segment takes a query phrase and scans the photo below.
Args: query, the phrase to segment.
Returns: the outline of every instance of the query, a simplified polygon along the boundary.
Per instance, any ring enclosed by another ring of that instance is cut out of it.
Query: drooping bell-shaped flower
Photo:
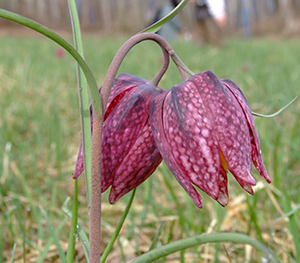
[[[122,74],[114,80],[108,100],[107,107],[104,117],[102,140],[102,165],[101,163],[102,179],[101,192],[104,192],[108,187],[112,186],[109,198],[110,203],[115,203],[119,198],[138,186],[148,178],[155,170],[162,160],[162,158],[155,144],[150,125],[149,116],[149,110],[150,104],[153,98],[163,92],[149,85],[147,81],[138,77],[127,74]],[[77,178],[82,172],[84,168],[83,161],[83,150],[81,144],[73,178]]]
[[[220,80],[210,71],[206,71],[193,76],[184,83],[176,85],[170,90],[154,98],[150,108],[150,122],[156,144],[163,158],[173,174],[198,207],[202,207],[202,200],[200,195],[193,186],[194,184],[224,206],[228,203],[227,176],[228,169],[240,184],[248,193],[253,194],[251,186],[257,183],[250,174],[252,161],[261,175],[270,183],[270,180],[262,160],[259,140],[250,108],[240,89],[231,80]]]

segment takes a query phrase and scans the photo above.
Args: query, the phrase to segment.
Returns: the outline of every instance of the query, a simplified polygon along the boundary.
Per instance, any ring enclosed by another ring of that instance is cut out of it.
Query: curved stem
[[[289,107],[298,97],[300,95],[297,95],[293,100],[286,105],[276,112],[270,115],[266,115],[257,113],[252,111],[252,115],[259,117],[268,118],[272,118],[278,115],[283,111]]]
[[[182,61],[179,57],[175,52],[173,49],[170,53],[169,51],[169,53],[173,61],[179,70],[181,74],[182,74],[182,71],[183,69],[183,71],[190,75],[191,76],[195,75]],[[180,69],[182,69],[181,71]]]
[[[144,254],[131,262],[138,263],[149,263],[160,258],[181,250],[182,250],[198,245],[215,242],[228,242],[241,243],[248,244],[254,247],[258,250],[262,252],[267,261],[267,262],[280,263],[280,262],[273,252],[263,244],[246,235],[237,233],[215,233],[211,234],[207,234],[199,235],[194,237],[183,239],[163,246],[150,251]]]
[[[181,61],[167,41],[159,35],[151,33],[142,33],[133,36],[129,40],[124,43],[115,56],[109,68],[103,83],[101,94],[101,100],[104,113],[105,112],[108,96],[109,96],[110,88],[116,75],[121,63],[131,48],[137,44],[143,41],[148,40],[152,40],[159,44],[163,51],[165,57],[165,51],[173,58],[176,65]],[[155,78],[150,82],[158,83],[160,79],[163,75],[167,68],[166,66],[166,60],[161,70]]]
[[[155,87],[157,87],[159,82],[165,73],[169,65],[169,54],[166,49],[162,48],[163,53],[164,57],[164,63],[161,69],[158,73],[149,83],[151,85]]]

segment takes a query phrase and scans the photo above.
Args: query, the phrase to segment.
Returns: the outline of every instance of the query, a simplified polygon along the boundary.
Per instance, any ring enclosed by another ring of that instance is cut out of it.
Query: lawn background
[[[0,262],[10,262],[13,245],[17,244],[15,262],[61,262],[60,249],[66,252],[70,223],[60,209],[67,196],[72,197],[74,184],[72,176],[80,140],[80,128],[77,83],[75,63],[67,53],[60,59],[56,54],[58,46],[45,38],[34,36],[29,38],[4,36],[0,38],[0,230],[2,236],[0,242]],[[299,99],[288,109],[274,119],[255,118],[256,126],[260,137],[264,160],[273,184],[268,185],[253,167],[252,173],[258,182],[254,196],[250,196],[242,190],[231,175],[229,181],[230,204],[225,208],[220,207],[217,203],[202,192],[204,209],[198,209],[163,164],[144,184],[138,187],[132,209],[108,262],[125,262],[148,250],[162,222],[166,222],[160,240],[161,244],[200,234],[220,231],[243,232],[267,244],[283,262],[292,262],[287,253],[295,257],[299,251],[299,211],[294,212],[290,220],[274,221],[299,205],[300,171],[299,134],[300,128]],[[273,113],[291,100],[299,93],[300,71],[300,39],[255,39],[251,40],[227,39],[223,50],[210,46],[200,47],[191,42],[170,43],[187,66],[195,73],[210,69],[220,78],[228,78],[237,83],[244,93],[253,111],[266,114]],[[240,244],[225,243],[204,245],[168,257],[169,262],[203,262],[259,262],[262,256],[250,247]],[[85,56],[100,86],[103,81],[106,71],[114,55],[127,37],[110,38],[92,35],[84,38]],[[153,43],[141,43],[131,51],[120,68],[120,73],[126,72],[151,80],[161,67],[162,57],[160,49]],[[107,244],[129,197],[125,196],[113,206],[108,204],[108,190],[103,196],[102,249]],[[84,176],[79,177],[79,217],[84,229],[88,232],[88,212],[86,203]],[[161,87],[168,89],[181,81],[180,76],[172,64],[170,69],[160,83]],[[76,250],[79,263],[85,261],[81,244],[77,241]],[[48,223],[47,219],[51,221],[54,233]],[[286,254],[278,245],[283,246]],[[46,218],[41,208],[46,211]],[[56,237],[60,245],[55,242]]]

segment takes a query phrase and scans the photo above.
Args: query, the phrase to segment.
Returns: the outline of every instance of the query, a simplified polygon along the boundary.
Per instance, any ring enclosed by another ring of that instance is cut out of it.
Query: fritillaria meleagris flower
[[[193,76],[184,83],[176,85],[170,90],[155,97],[150,106],[150,122],[157,147],[170,170],[198,207],[202,207],[202,200],[200,195],[193,186],[194,184],[224,206],[228,203],[227,178],[227,170],[231,172],[243,189],[253,195],[252,187],[256,182],[250,173],[252,161],[261,175],[270,183],[270,180],[262,160],[259,140],[250,108],[240,89],[230,80],[220,80],[210,71],[206,71]]]
[[[138,186],[148,178],[155,170],[160,163],[162,158],[155,144],[150,125],[149,116],[149,110],[150,104],[153,98],[162,92],[149,85],[146,80],[127,74],[122,74],[114,80],[108,100],[107,107],[104,118],[102,141],[102,162],[101,166],[102,174],[102,179],[101,192],[104,192],[108,187],[112,186],[109,198],[110,203],[115,203],[119,198]],[[75,171],[72,178],[77,178],[82,172],[84,168],[83,161],[83,150],[81,144],[78,156]]]

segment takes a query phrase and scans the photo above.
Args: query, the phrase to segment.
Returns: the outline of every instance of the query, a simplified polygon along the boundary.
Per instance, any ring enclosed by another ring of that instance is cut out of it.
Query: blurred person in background
[[[201,37],[197,41],[199,45],[207,44],[211,44],[219,47],[223,47],[224,43],[223,42],[223,31],[226,25],[227,20],[225,6],[225,0],[192,0],[190,1],[195,7],[195,18],[196,22],[195,25],[196,33]]]

